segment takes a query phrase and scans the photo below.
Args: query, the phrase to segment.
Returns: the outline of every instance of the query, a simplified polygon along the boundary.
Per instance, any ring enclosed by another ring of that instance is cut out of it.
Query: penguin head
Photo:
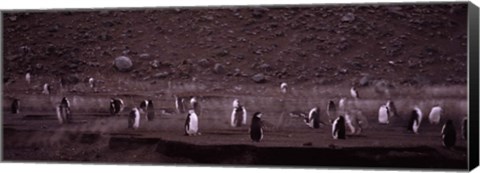
[[[238,108],[240,105],[238,99],[234,99],[233,104],[232,104],[234,108]]]
[[[255,118],[260,119],[262,115],[262,113],[260,112],[255,112],[253,116]]]
[[[192,104],[197,102],[197,101],[196,97],[192,97],[190,101]]]

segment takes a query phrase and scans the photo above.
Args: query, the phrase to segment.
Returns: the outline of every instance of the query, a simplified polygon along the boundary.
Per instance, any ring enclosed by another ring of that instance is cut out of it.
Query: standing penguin
[[[388,114],[390,117],[394,117],[397,116],[397,112],[396,107],[393,101],[389,100],[388,100],[386,105],[388,109]]]
[[[423,116],[422,112],[421,111],[418,107],[415,107],[414,110],[412,110],[410,119],[408,125],[407,130],[412,131],[416,134],[418,134],[418,130],[420,126]]]
[[[262,113],[260,112],[255,112],[252,117],[251,121],[251,125],[249,130],[250,134],[250,138],[255,142],[260,142],[263,138],[263,123],[261,119]]]
[[[25,78],[25,79],[28,85],[29,84],[31,83],[31,74],[30,73],[26,73]]]
[[[352,97],[356,99],[360,98],[359,94],[355,86],[354,86],[350,89],[350,93]]]
[[[188,112],[184,127],[185,131],[185,135],[191,136],[194,135],[198,135],[198,117],[194,110],[189,110],[189,114]]]
[[[149,121],[153,121],[153,120],[155,116],[155,112],[153,102],[152,100],[148,100],[147,111],[147,120]]]
[[[281,91],[284,95],[285,94],[287,93],[287,89],[288,87],[287,83],[283,82],[282,82],[280,86]]]
[[[175,96],[175,104],[177,111],[177,113],[184,113],[185,111],[185,100],[182,98],[175,95],[174,98]]]
[[[467,134],[468,128],[468,122],[467,117],[464,117],[462,120],[462,138],[465,140],[469,139],[468,138],[468,132]]]
[[[344,120],[345,120],[345,124],[350,128],[351,134],[360,134],[363,130],[364,129],[368,127],[368,122],[366,117],[364,115],[363,117],[362,111],[355,109],[354,109],[345,113]]]
[[[197,100],[196,97],[192,97],[190,101],[191,107],[195,112],[197,115],[197,116],[201,116],[201,109],[200,105]]]
[[[124,103],[122,99],[116,98],[111,98],[110,101],[110,113],[112,116],[115,115],[119,115],[120,112],[123,111],[124,107]]]
[[[148,120],[147,114],[148,106],[148,100],[145,100],[140,103],[139,110],[141,115],[146,115],[144,116],[146,121],[147,120]]]
[[[320,109],[317,107],[310,109],[309,116],[304,119],[305,124],[311,128],[313,128],[318,129],[320,126]]]
[[[334,117],[335,119],[337,115],[337,111],[336,106],[332,100],[331,99],[327,105],[327,112],[326,110],[327,115],[330,120],[330,121],[334,119]]]
[[[456,139],[456,131],[452,120],[447,120],[447,121],[444,125],[441,132],[442,136],[442,143],[445,147],[449,148],[455,145]]]
[[[441,116],[443,112],[443,111],[442,107],[441,107],[437,105],[438,106],[434,106],[431,110],[430,114],[429,115],[429,120],[430,124],[438,124],[440,122]]]
[[[14,98],[12,102],[11,107],[12,114],[16,114],[20,113],[20,103],[19,99]]]
[[[64,124],[72,122],[71,121],[71,116],[70,103],[66,97],[63,97],[60,103],[56,108],[57,115],[57,119],[58,119],[60,124]]]
[[[42,93],[46,95],[49,95],[51,91],[50,85],[47,83],[46,82],[43,86],[43,90]]]
[[[231,116],[231,126],[234,127],[239,127],[243,125],[246,125],[247,117],[247,113],[245,107],[241,105],[240,104],[237,98],[233,102],[233,110]]]
[[[345,120],[343,116],[340,116],[334,120],[332,127],[332,135],[333,139],[345,139]]]
[[[389,119],[390,115],[389,114],[389,110],[387,105],[383,105],[379,108],[378,115],[378,122],[381,124],[389,124]]]
[[[140,121],[141,117],[140,116],[140,112],[138,108],[136,107],[135,107],[130,111],[128,119],[128,128],[138,129],[140,125]]]
[[[339,101],[338,107],[340,112],[341,112],[345,111],[346,107],[346,98],[341,98]]]

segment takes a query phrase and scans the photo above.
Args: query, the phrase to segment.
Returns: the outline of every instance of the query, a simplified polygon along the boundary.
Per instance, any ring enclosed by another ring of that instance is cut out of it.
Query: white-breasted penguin
[[[184,98],[179,97],[175,95],[174,98],[175,96],[175,104],[177,111],[177,113],[185,113],[185,102]]]
[[[341,112],[345,111],[346,107],[345,109],[346,105],[346,98],[341,98],[339,101],[338,107],[340,112]]]
[[[389,116],[390,118],[389,110],[387,105],[383,105],[379,108],[378,113],[378,122],[381,124],[389,124]]]
[[[141,117],[139,109],[136,107],[132,108],[132,109],[129,114],[128,121],[128,128],[138,129],[140,126]]]
[[[337,117],[337,110],[336,106],[332,100],[331,99],[327,105],[327,109],[326,112],[328,117],[330,121],[333,120]]]
[[[144,115],[145,119],[146,120],[148,121],[147,113],[148,109],[148,100],[144,100],[140,103],[139,110],[141,115]]]
[[[443,124],[441,135],[442,133],[442,143],[445,147],[449,148],[455,145],[456,139],[456,132],[455,128],[453,124],[453,121],[449,119],[449,121],[448,119],[444,125]]]
[[[11,110],[12,114],[16,114],[20,113],[20,103],[19,99],[14,98],[11,105]]]
[[[437,105],[437,106],[432,107],[431,111],[429,115],[429,120],[430,124],[438,124],[440,121],[443,111],[442,107],[441,107]]]
[[[42,93],[46,95],[49,95],[51,91],[50,85],[47,83],[46,82],[43,86],[43,90]]]
[[[422,121],[423,115],[420,109],[421,108],[415,107],[414,108],[411,112],[411,116],[409,121],[408,124],[407,130],[412,131],[416,134],[418,133],[418,130]]]
[[[288,93],[287,92],[288,86],[286,82],[282,82],[280,86],[281,92],[284,94]]]
[[[25,79],[28,85],[29,84],[31,83],[31,74],[30,73],[26,73],[25,78]]]
[[[94,78],[90,77],[88,80],[89,87],[93,89],[94,89],[95,85],[95,81]]]
[[[191,109],[193,109],[197,115],[197,116],[201,116],[201,108],[199,102],[198,102],[196,97],[192,97],[190,101]]]
[[[245,107],[240,104],[238,99],[234,99],[233,104],[233,110],[231,116],[231,126],[234,127],[239,127],[243,125],[246,125],[247,117],[247,112],[245,108]]]
[[[56,108],[57,115],[57,119],[58,119],[60,124],[64,124],[72,122],[71,121],[71,115],[70,104],[69,100],[65,97],[63,97],[60,103]]]
[[[199,130],[198,123],[198,117],[196,113],[195,114],[195,110],[191,109],[187,115],[184,127],[185,131],[185,135],[186,135],[190,136],[199,134],[198,131]]]
[[[468,118],[466,117],[465,116],[462,120],[462,129],[461,127],[462,131],[462,138],[465,140],[469,139],[468,138],[468,132],[467,134],[468,130]]]
[[[316,129],[320,128],[320,109],[317,107],[313,107],[309,112],[308,117],[305,117],[304,122],[305,124],[311,128],[315,128]]]
[[[110,101],[110,114],[113,115],[119,115],[120,112],[123,111],[124,107],[124,103],[122,99],[116,98],[111,98]]]
[[[255,112],[252,117],[251,121],[250,130],[249,128],[250,138],[255,142],[260,142],[263,138],[264,134],[263,133],[263,123],[261,119],[262,113],[260,112]]]
[[[334,121],[332,125],[332,135],[333,139],[345,139],[345,118],[342,116],[338,116]]]
[[[350,93],[352,97],[356,99],[360,98],[359,94],[355,86],[354,86],[350,89]]]

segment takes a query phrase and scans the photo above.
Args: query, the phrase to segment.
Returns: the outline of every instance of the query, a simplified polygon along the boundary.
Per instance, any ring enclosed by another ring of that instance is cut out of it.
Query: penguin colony
[[[333,100],[328,101],[325,112],[331,124],[331,135],[333,139],[346,139],[346,127],[350,128],[351,134],[360,134],[362,130],[366,125],[366,119],[359,110],[349,110],[347,107],[347,98],[341,98],[338,103],[338,109]],[[174,95],[175,105],[177,113],[182,114],[188,110],[185,120],[184,129],[185,135],[190,136],[200,135],[199,128],[199,115],[201,111],[200,105],[196,97],[191,97],[189,106],[185,104],[185,97],[180,97]],[[140,128],[141,121],[154,121],[155,113],[152,100],[143,100],[138,107],[133,107],[128,114],[128,128],[136,129]],[[230,119],[230,127],[239,127],[247,125],[247,112],[245,106],[240,103],[239,99],[234,99],[232,104],[233,108]],[[261,118],[263,114],[260,112],[255,112],[252,116],[249,131],[250,137],[253,142],[260,142],[264,136],[264,124]],[[456,129],[452,120],[449,119],[443,124],[441,132],[442,145],[448,148],[454,147],[456,140]],[[387,125],[391,123],[391,118],[398,116],[394,101],[388,100],[385,104],[381,105],[378,111],[378,123]],[[72,116],[69,99],[64,96],[56,107],[57,118],[60,124],[67,124],[72,122]],[[313,129],[321,128],[320,124],[326,124],[320,120],[321,110],[317,105],[309,111],[308,116],[302,113],[300,115],[307,126]],[[407,130],[412,132],[418,134],[423,117],[423,113],[419,107],[415,106],[410,112],[410,118],[408,121]],[[123,99],[118,98],[111,98],[109,106],[111,116],[119,116],[125,107]],[[430,111],[428,118],[430,124],[435,125],[440,124],[443,114],[443,108],[436,104]],[[20,114],[20,99],[14,98],[11,105],[12,114]],[[461,133],[462,139],[467,140],[467,116],[461,120]],[[350,96],[356,100],[360,99],[359,93],[355,87],[350,88]],[[52,92],[49,83],[44,83],[42,94],[48,95]],[[280,86],[281,93],[286,94],[288,86],[287,83],[283,82]],[[94,78],[88,78],[88,87],[95,88]],[[24,78],[29,85],[31,82],[31,76],[28,72]]]

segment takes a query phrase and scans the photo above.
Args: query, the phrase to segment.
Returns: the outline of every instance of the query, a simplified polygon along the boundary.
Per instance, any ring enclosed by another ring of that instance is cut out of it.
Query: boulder
[[[120,56],[116,58],[115,58],[114,62],[114,66],[118,71],[123,72],[127,72],[131,70],[133,66],[131,59],[125,56]]]

